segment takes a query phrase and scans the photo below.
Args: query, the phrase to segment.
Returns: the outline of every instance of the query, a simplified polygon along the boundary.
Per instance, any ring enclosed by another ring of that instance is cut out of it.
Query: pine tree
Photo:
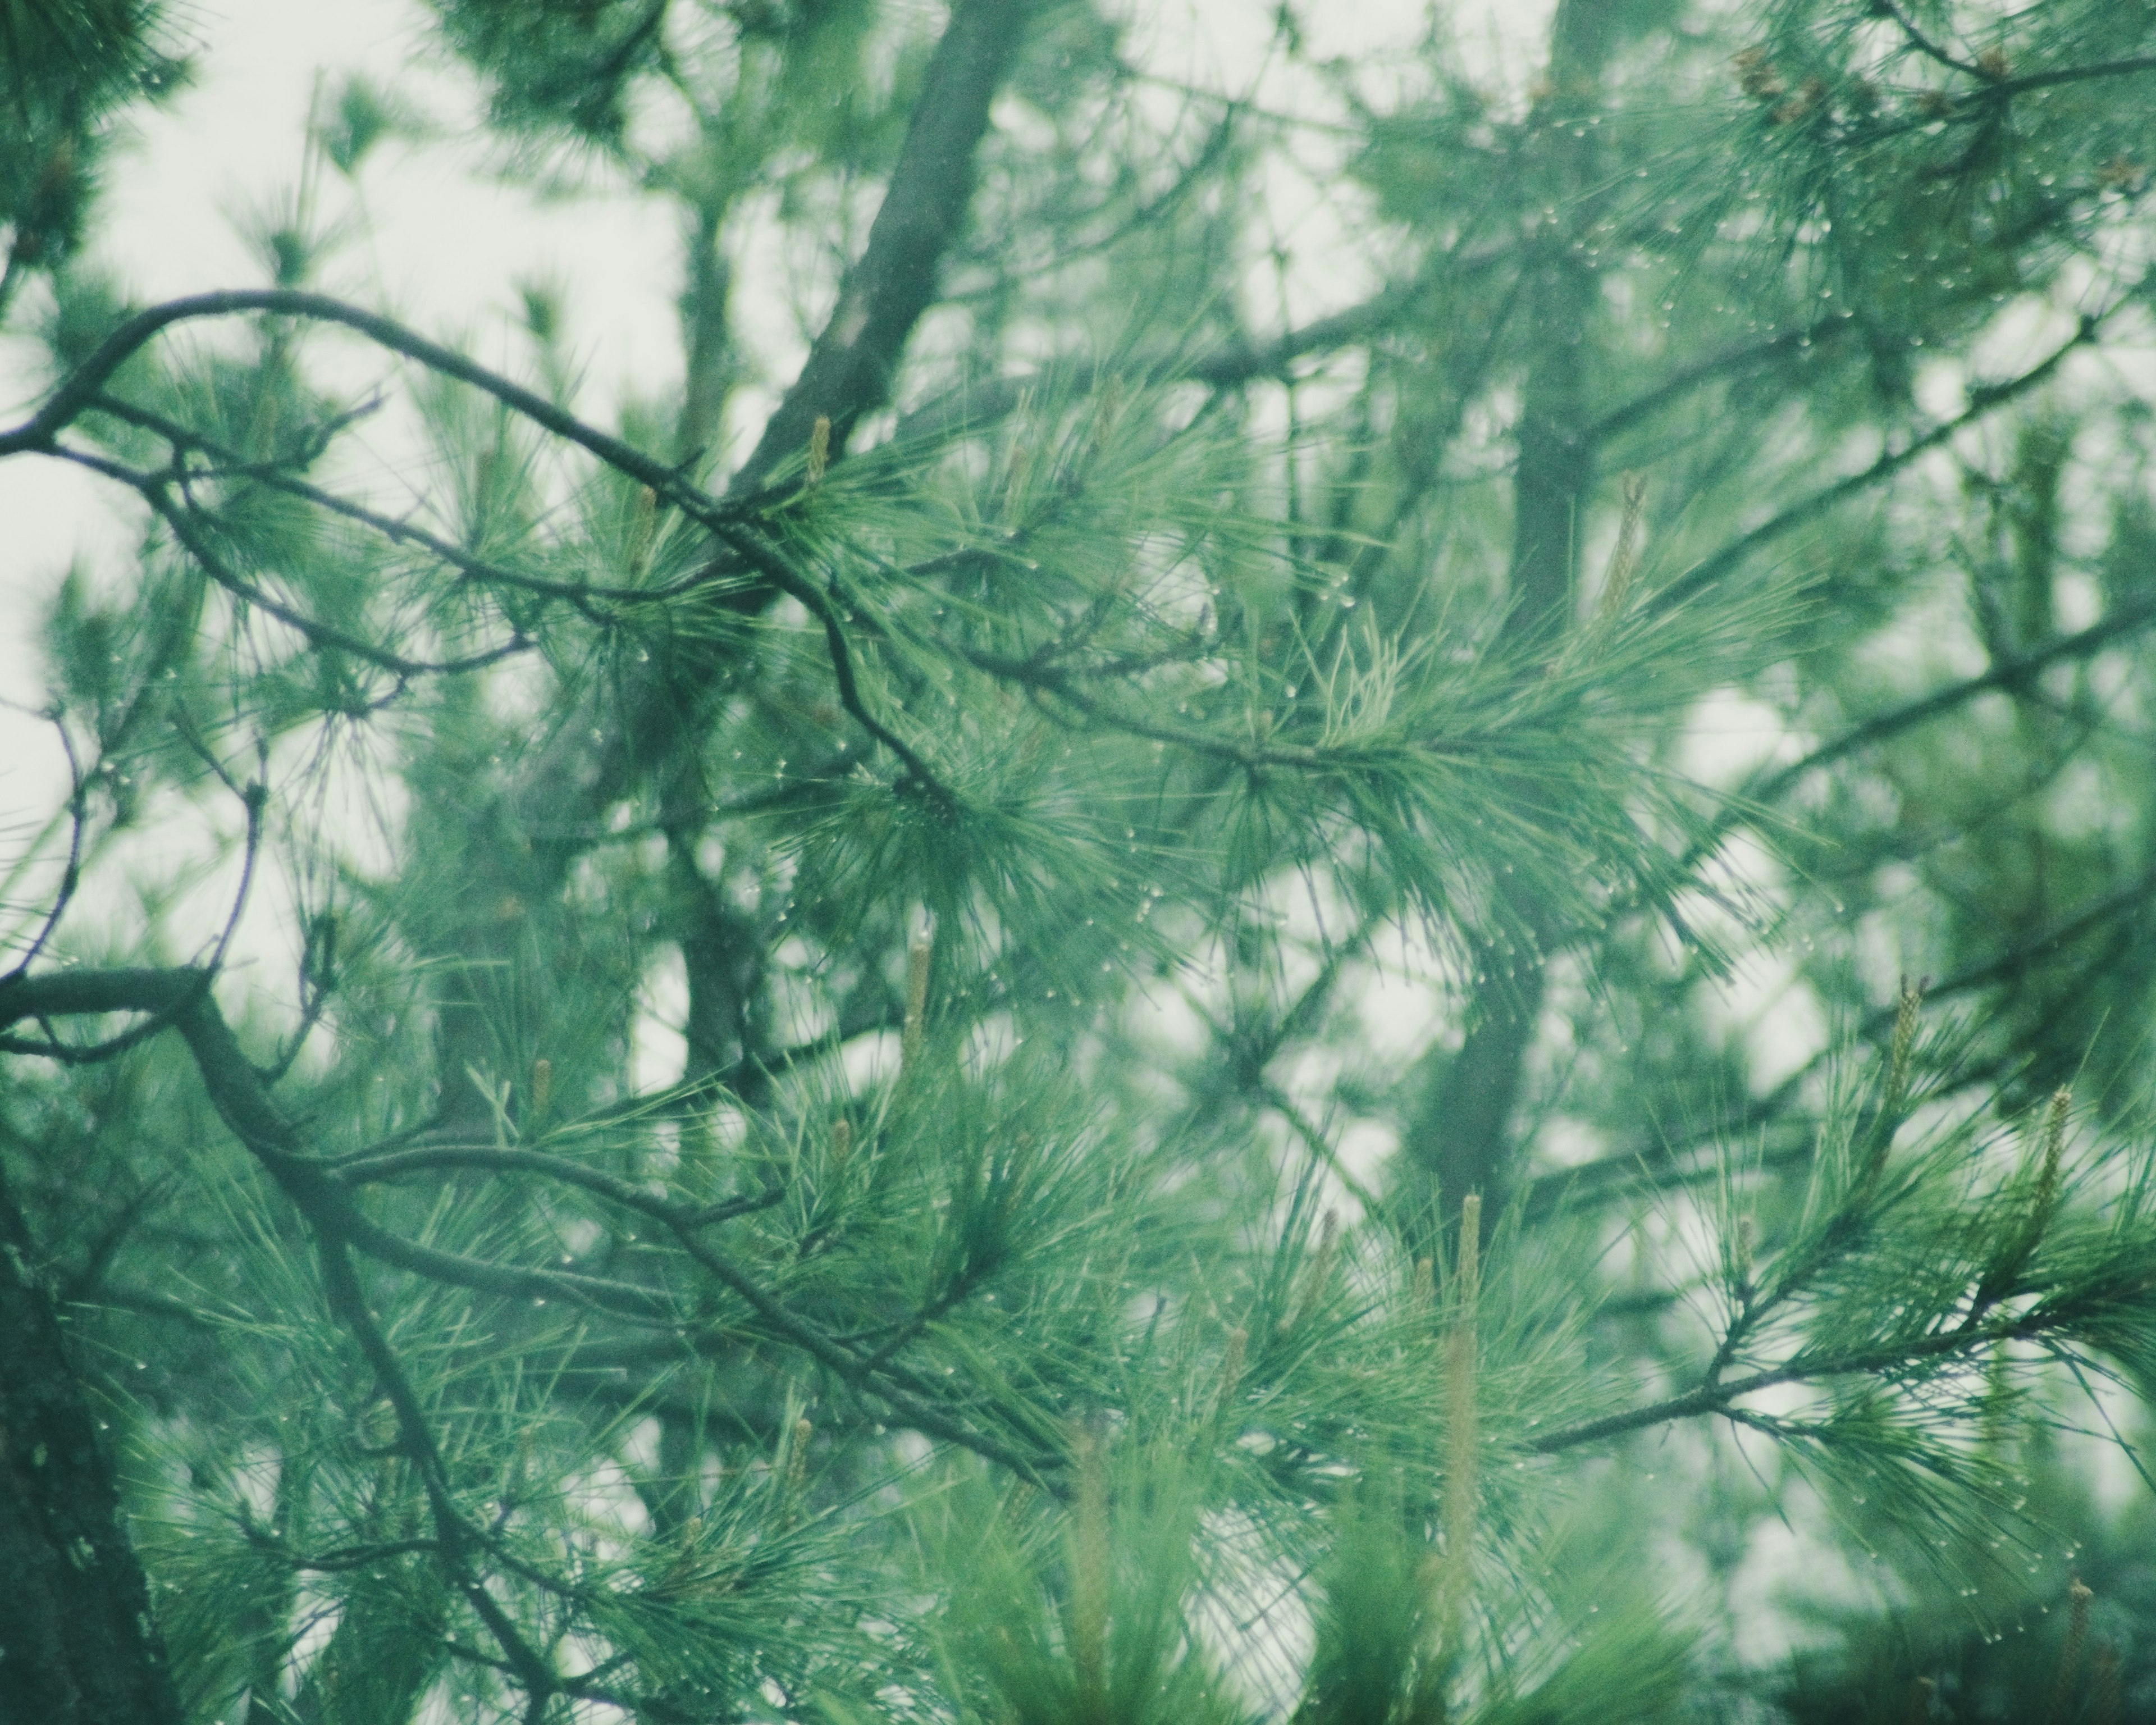
[[[1089,0],[955,0],[942,13],[847,0],[429,0],[429,49],[473,80],[503,177],[663,205],[683,235],[678,387],[613,413],[583,397],[552,291],[526,293],[521,355],[410,326],[341,287],[339,239],[377,150],[439,142],[394,94],[351,81],[317,102],[304,193],[255,234],[264,280],[141,305],[89,248],[128,113],[184,84],[192,20],[143,0],[0,5],[1,313],[47,370],[0,455],[96,474],[141,532],[126,582],[45,581],[43,691],[11,691],[65,750],[72,793],[22,818],[7,874],[0,1093],[0,1719],[985,1721],[1054,1725],[1810,1717],[2156,1718],[2140,1509],[2113,1520],[2076,1482],[2100,1447],[2123,1459],[2156,1378],[2156,1174],[2140,1024],[2156,992],[2156,778],[2143,734],[2150,654],[2146,121],[2156,14],[2133,5],[1560,0],[1522,75],[1496,72],[1442,8],[1409,64],[1337,60],[1291,3],[1274,15],[1273,64],[1328,121],[1165,81]],[[1372,285],[1302,321],[1259,312],[1312,279],[1267,204],[1291,173],[1314,175]],[[1742,1584],[1767,1527],[1793,1528],[1839,1582],[1777,1604]],[[752,294],[799,321],[798,363],[744,336]],[[1774,1611],[1817,1627],[1794,1662],[1755,1651]],[[1699,748],[1741,723],[1761,740],[1734,775]]]

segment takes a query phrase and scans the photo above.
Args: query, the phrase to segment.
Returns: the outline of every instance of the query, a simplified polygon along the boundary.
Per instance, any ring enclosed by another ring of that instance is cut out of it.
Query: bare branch
[[[553,1694],[557,1681],[552,1665],[526,1640],[472,1566],[472,1553],[487,1543],[455,1507],[448,1472],[418,1397],[369,1307],[352,1266],[344,1240],[335,1232],[316,1226],[324,1288],[331,1310],[358,1343],[398,1420],[399,1443],[418,1471],[428,1499],[441,1555],[453,1580],[501,1647],[528,1694],[536,1699]]]
[[[416,660],[391,651],[311,617],[272,596],[235,571],[211,545],[197,518],[201,512],[190,499],[185,506],[174,501],[171,494],[176,475],[136,470],[81,450],[61,447],[48,452],[129,486],[140,495],[212,580],[237,598],[288,624],[316,645],[340,651],[402,679],[470,673],[530,649],[533,643],[519,631],[501,645],[475,654],[439,661]]]
[[[839,612],[828,593],[795,569],[778,546],[750,522],[726,522],[714,525],[724,542],[775,588],[799,600],[822,624],[842,707],[871,736],[899,758],[915,784],[947,809],[955,809],[958,800],[915,749],[869,711],[860,692]]]
[[[1758,369],[1792,352],[1831,341],[1861,326],[1853,314],[1842,311],[1798,329],[1786,331],[1767,340],[1731,349],[1679,369],[1657,386],[1596,420],[1585,434],[1596,444],[1629,429],[1675,403],[1695,390],[1717,379]]]
[[[2114,642],[2156,624],[2156,598],[2120,605],[2096,624],[1994,663],[1985,670],[1876,715],[1778,771],[1760,784],[1739,794],[1744,801],[1768,802],[1786,793],[1804,777],[1845,757],[1944,715],[1989,691],[2020,689],[2041,670],[2060,662],[2088,658]]]
[[[125,321],[20,426],[0,434],[0,458],[23,452],[53,453],[59,434],[94,406],[107,384],[126,362],[167,328],[182,322],[257,312],[341,325],[445,377],[469,384],[672,501],[690,490],[675,468],[586,424],[543,397],[393,321],[327,295],[294,289],[226,290],[177,299],[146,309]]]
[[[1962,74],[1983,80],[1988,85],[1997,81],[1996,78],[1975,64],[1960,59],[1938,44],[1902,11],[1893,0],[1871,0],[1873,10],[1893,20],[1907,40],[1923,55]]]
[[[222,464],[214,478],[238,478],[272,489],[367,527],[393,544],[417,546],[471,581],[506,587],[568,602],[594,624],[607,620],[590,606],[594,599],[634,605],[655,603],[690,593],[708,582],[702,573],[659,588],[623,587],[552,580],[515,569],[481,557],[407,520],[385,515],[299,478],[276,462],[253,461],[192,429],[105,393],[93,402],[98,411],[157,434],[178,450],[198,449]]]
[[[1540,1176],[1527,1185],[1522,1200],[1526,1218],[1538,1220],[1576,1199],[1590,1201],[1646,1186],[1677,1186],[1713,1178],[1717,1170],[1711,1160],[1703,1165],[1678,1159],[1686,1150],[1753,1131],[1785,1115],[1812,1076],[1835,1054],[1832,1047],[1823,1049],[1779,1081],[1771,1091],[1676,1138],[1598,1158]],[[1928,985],[1924,998],[1933,1004],[1964,995],[2025,973],[2040,957],[2142,908],[2156,896],[2156,867],[2123,886],[2085,901],[2030,935]],[[1854,1034],[1861,1039],[1876,1038],[1892,1024],[1897,1009],[1891,1005],[1876,1009],[1857,1022]],[[2122,941],[2107,950],[2109,959],[2131,944]],[[1766,1167],[1787,1158],[1778,1153],[1765,1159]],[[1959,1082],[1983,1075],[1964,1072]]]
[[[1745,1412],[1732,1405],[1744,1396],[1781,1384],[1813,1384],[1844,1377],[1877,1377],[1903,1367],[1964,1355],[1973,1358],[1985,1357],[1999,1342],[2054,1337],[2086,1314],[2076,1305],[2036,1306],[2017,1317],[1987,1324],[1961,1325],[1897,1343],[1831,1354],[1797,1353],[1784,1363],[1723,1383],[1704,1383],[1690,1391],[1649,1404],[1577,1424],[1534,1439],[1522,1446],[1529,1454],[1548,1455],[1681,1420],[1711,1414],[1734,1418]]]

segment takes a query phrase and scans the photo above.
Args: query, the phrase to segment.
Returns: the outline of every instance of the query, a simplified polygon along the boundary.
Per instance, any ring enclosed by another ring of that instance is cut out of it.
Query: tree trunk
[[[50,1296],[39,1278],[24,1221],[0,1173],[0,1725],[181,1725],[182,1707],[148,1604],[146,1579],[121,1529],[117,1491],[90,1409],[67,1359]]]
[[[1579,522],[1594,487],[1594,454],[1588,432],[1586,357],[1600,283],[1580,236],[1594,218],[1586,201],[1595,182],[1596,139],[1582,121],[1591,114],[1611,44],[1614,9],[1607,0],[1563,0],[1553,21],[1550,69],[1528,174],[1551,211],[1537,234],[1523,295],[1541,342],[1527,371],[1518,422],[1506,634],[1517,641],[1554,637],[1569,625],[1575,601]],[[1461,1050],[1425,1077],[1404,1143],[1411,1204],[1425,1203],[1433,1189],[1449,1219],[1470,1193],[1480,1194],[1485,1236],[1500,1216],[1517,1179],[1512,1126],[1545,993],[1545,953],[1554,932],[1545,906],[1515,890],[1505,903],[1504,931],[1476,955],[1481,979],[1471,988]]]

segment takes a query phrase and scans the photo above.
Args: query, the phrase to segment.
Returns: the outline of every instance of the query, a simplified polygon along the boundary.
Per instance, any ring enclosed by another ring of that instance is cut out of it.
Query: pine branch
[[[1789,353],[1834,341],[1861,327],[1853,313],[1840,311],[1797,329],[1785,331],[1763,341],[1738,347],[1680,368],[1652,388],[1594,421],[1585,435],[1597,447],[1673,406],[1706,385],[1763,367]]]
[[[1961,413],[1937,424],[1897,449],[1886,449],[1865,469],[1825,486],[1790,505],[1702,560],[1653,595],[1650,603],[1656,614],[1668,612],[1703,592],[1738,568],[1756,552],[1831,511],[1835,506],[1891,479],[1922,456],[2046,382],[2073,352],[2094,342],[2107,319],[2122,305],[2135,302],[2133,295],[2125,295],[2107,312],[2082,314],[2074,335],[2041,362],[2010,379],[1969,388],[1969,404]]]
[[[1296,360],[1359,347],[1398,328],[1431,291],[1428,281],[1419,280],[1380,290],[1358,303],[1281,331],[1264,341],[1228,341],[1197,355],[1172,352],[1139,367],[1138,387],[1150,390],[1186,381],[1224,392],[1261,381],[1285,381]],[[1027,401],[1059,393],[1067,382],[1065,367],[1052,366],[1024,375],[971,379],[911,411],[900,421],[891,440],[897,444],[927,445],[988,429],[1007,418]],[[1468,274],[1493,268],[1513,254],[1510,250],[1454,262]]]
[[[175,471],[184,452],[198,449],[220,464],[215,470],[190,474],[195,479],[234,479],[264,486],[368,528],[390,544],[418,546],[468,580],[566,601],[588,621],[603,625],[613,619],[596,608],[593,601],[612,602],[625,607],[657,604],[694,593],[706,580],[701,573],[660,586],[631,587],[551,580],[481,557],[405,519],[387,516],[295,476],[283,461],[252,460],[201,432],[108,393],[101,393],[92,399],[95,411],[157,434],[173,448]],[[296,455],[290,465],[304,465]]]
[[[394,675],[400,683],[424,677],[470,675],[530,650],[535,644],[518,629],[499,645],[442,661],[414,660],[389,650],[303,613],[243,577],[213,547],[200,521],[201,510],[189,496],[184,506],[174,502],[171,494],[176,477],[185,496],[186,476],[140,472],[82,452],[62,449],[63,458],[131,485],[167,525],[195,561],[217,584],[251,606],[290,625],[316,647],[331,649]]]
[[[516,413],[672,501],[700,501],[710,510],[721,506],[682,480],[679,470],[588,424],[543,397],[392,320],[325,295],[295,289],[225,290],[175,299],[146,308],[126,320],[52,391],[27,421],[0,435],[0,459],[22,453],[54,454],[59,435],[91,410],[120,368],[167,329],[187,321],[255,313],[341,326],[444,377],[480,390]]]
[[[2062,67],[2015,76],[1989,78],[1979,89],[1947,100],[1943,110],[1892,121],[1880,121],[1845,129],[1840,141],[1852,146],[1866,146],[1922,130],[1943,121],[1956,125],[1983,124],[1993,121],[2016,95],[2030,91],[2156,72],[2156,55],[2133,55],[2078,66]]]
[[[469,1524],[456,1506],[447,1468],[418,1396],[373,1316],[353,1271],[342,1236],[317,1224],[318,1257],[325,1293],[331,1311],[356,1339],[397,1416],[400,1445],[418,1472],[436,1528],[439,1554],[453,1582],[495,1640],[534,1706],[542,1706],[559,1687],[552,1662],[533,1646],[491,1592],[474,1558],[493,1544]]]
[[[1890,1378],[1902,1368],[1963,1358],[1979,1361],[1999,1342],[2041,1339],[2063,1348],[2071,1342],[2075,1327],[2090,1316],[2087,1311],[2040,1307],[2020,1317],[1972,1327],[1961,1327],[1905,1342],[1839,1353],[1799,1353],[1783,1364],[1720,1383],[1702,1383],[1688,1391],[1646,1405],[1577,1424],[1526,1441],[1521,1447],[1532,1454],[1550,1455],[1653,1426],[1705,1415],[1735,1418],[1752,1412],[1733,1405],[1746,1395],[1783,1384],[1810,1384],[1850,1378]]]
[[[589,1308],[671,1327],[688,1328],[693,1320],[660,1291],[577,1272],[496,1264],[409,1241],[377,1225],[359,1211],[340,1178],[340,1168],[309,1153],[301,1134],[270,1096],[208,994],[203,973],[181,969],[69,972],[20,978],[0,986],[0,1029],[24,1019],[123,1012],[151,1013],[177,1029],[187,1044],[219,1116],[322,1237],[429,1280],[510,1297],[561,1297]],[[675,1214],[661,1218],[688,1256],[750,1306],[768,1335],[798,1348],[910,1425],[979,1455],[1044,1487],[1058,1464],[1049,1457],[1029,1455],[942,1411],[935,1404],[947,1392],[896,1361],[869,1362],[769,1293],[754,1277],[702,1236],[699,1216]]]
[[[1814,772],[1958,709],[1972,700],[1996,690],[2019,691],[2028,685],[2036,673],[2056,664],[2087,659],[2107,647],[2156,624],[2156,598],[2119,604],[2096,624],[2014,655],[1996,658],[1986,670],[1866,719],[1738,795],[1743,803],[1767,803],[1776,800]]]
[[[536,1151],[477,1145],[432,1145],[345,1160],[333,1164],[334,1177],[346,1185],[360,1185],[439,1168],[535,1173],[589,1190],[618,1204],[660,1220],[694,1228],[705,1227],[771,1207],[785,1199],[783,1188],[702,1205],[682,1205],[654,1196],[646,1189],[570,1158]]]
[[[1975,64],[1961,60],[1938,45],[1900,9],[1894,0],[1870,0],[1874,11],[1892,20],[1909,43],[1925,56],[1964,75],[1978,78],[1989,84],[1997,80]]]
[[[1538,1177],[1527,1184],[1522,1200],[1527,1218],[1536,1220],[1554,1214],[1575,1199],[1593,1201],[1646,1186],[1658,1189],[1713,1178],[1714,1166],[1688,1166],[1678,1159],[1687,1148],[1732,1140],[1786,1116],[1815,1074],[1835,1057],[1836,1049],[1828,1045],[1782,1079],[1772,1091],[1696,1128]],[[1924,998],[1935,1004],[2026,974],[2041,957],[2156,901],[2156,866],[2117,889],[2095,896],[2013,943],[1927,986]],[[1883,1005],[1859,1019],[1853,1034],[1861,1040],[1875,1040],[1892,1025],[1898,1008]],[[1785,1154],[1769,1158],[1762,1166],[1773,1167],[1810,1155],[1809,1141]],[[2107,948],[2095,973],[2118,961],[2128,947],[2116,943]],[[1961,1075],[1965,1084],[1987,1081],[1996,1067],[1985,1067]]]

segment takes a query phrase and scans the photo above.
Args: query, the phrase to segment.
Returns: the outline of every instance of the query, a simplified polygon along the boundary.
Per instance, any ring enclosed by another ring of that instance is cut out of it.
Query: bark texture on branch
[[[1032,8],[1028,0],[959,0],[929,65],[893,175],[860,259],[848,273],[839,298],[801,372],[729,489],[737,496],[759,489],[777,464],[805,449],[816,418],[829,420],[831,458],[836,459],[857,420],[887,403],[898,363],[914,328],[935,297],[944,259],[963,228],[974,189],[978,148],[988,127],[990,106],[1015,54]]]
[[[97,1441],[97,1427],[66,1354],[51,1298],[36,1271],[36,1255],[23,1217],[0,1170],[0,1725],[179,1725],[183,1716],[159,1635],[149,1611],[146,1579],[126,1537],[110,1462]]]

